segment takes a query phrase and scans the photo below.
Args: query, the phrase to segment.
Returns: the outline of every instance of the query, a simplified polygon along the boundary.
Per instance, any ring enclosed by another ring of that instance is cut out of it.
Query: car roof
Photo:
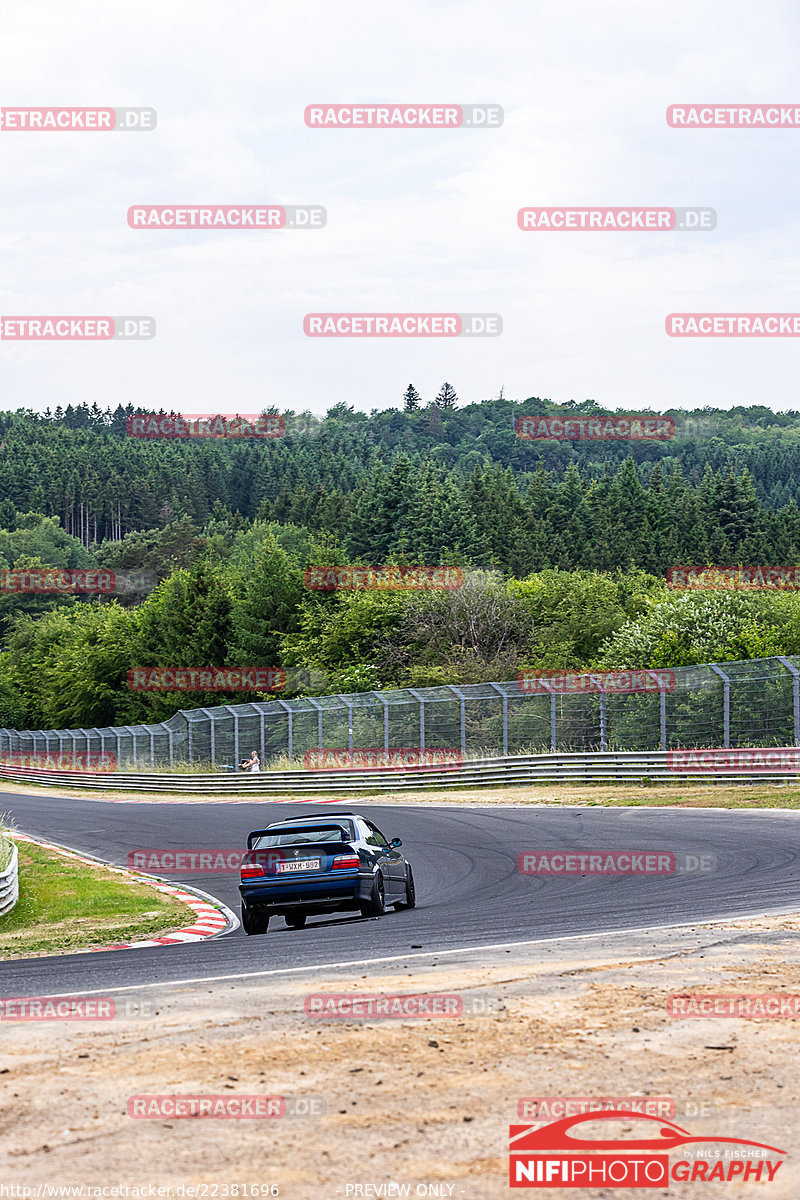
[[[295,824],[299,822],[308,823],[318,822],[327,823],[341,817],[353,818],[357,815],[350,811],[339,811],[321,815],[317,813],[285,818],[278,822],[272,823],[268,828],[275,828],[283,824]]]

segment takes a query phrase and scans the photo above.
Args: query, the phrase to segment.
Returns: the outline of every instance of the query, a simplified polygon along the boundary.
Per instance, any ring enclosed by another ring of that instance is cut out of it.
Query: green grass
[[[41,953],[65,953],[94,946],[159,936],[173,929],[193,924],[194,914],[188,907],[145,885],[132,882],[104,868],[91,866],[22,840],[19,845],[20,898],[11,913],[0,918],[0,960]]]

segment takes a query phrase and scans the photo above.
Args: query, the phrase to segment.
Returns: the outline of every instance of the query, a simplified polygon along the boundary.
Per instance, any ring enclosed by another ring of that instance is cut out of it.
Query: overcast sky
[[[397,406],[409,381],[429,400],[447,379],[466,403],[497,395],[585,399],[628,409],[762,404],[798,409],[798,339],[672,339],[663,324],[669,311],[799,311],[797,177],[800,129],[669,129],[664,110],[676,102],[800,102],[800,18],[794,5],[782,2],[644,5],[638,0],[468,3],[307,0],[293,5],[235,0],[143,0],[125,5],[75,0],[4,0],[0,66],[2,105],[123,105],[156,107],[159,127],[151,133],[0,133],[0,314],[149,314],[158,324],[154,341],[124,344],[0,343],[1,408],[44,408],[72,402],[251,412],[268,405],[320,413],[341,400],[365,411]],[[515,216],[523,205],[711,205],[719,214],[716,231],[705,233],[522,233]],[[303,334],[303,315],[316,311],[500,312],[505,332],[494,339],[310,339]],[[325,205],[329,224],[318,231],[134,231],[125,222],[130,204],[270,203]],[[506,110],[502,129],[384,130],[307,129],[306,104],[381,102],[498,103]]]

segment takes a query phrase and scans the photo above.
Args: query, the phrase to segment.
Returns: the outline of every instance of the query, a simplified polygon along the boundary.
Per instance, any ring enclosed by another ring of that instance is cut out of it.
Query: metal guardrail
[[[0,916],[5,915],[13,909],[19,897],[18,858],[18,850],[16,845],[12,843],[12,850],[10,862],[6,868],[0,872]]]
[[[778,749],[785,762],[774,769],[696,765],[678,768],[674,764],[675,751],[557,754],[473,759],[447,767],[429,766],[377,768],[362,770],[300,770],[228,775],[218,774],[119,773],[107,774],[44,771],[32,768],[0,766],[0,779],[58,787],[73,787],[107,791],[135,791],[195,794],[258,795],[329,792],[334,793],[373,792],[450,787],[468,788],[496,785],[520,785],[544,783],[636,782],[646,778],[655,782],[701,779],[722,782],[797,782],[800,775],[800,748],[786,747],[727,752],[733,757],[747,753],[775,754]]]

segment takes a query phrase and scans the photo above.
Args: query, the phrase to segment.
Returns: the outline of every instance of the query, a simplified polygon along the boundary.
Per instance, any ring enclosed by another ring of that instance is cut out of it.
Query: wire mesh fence
[[[536,687],[521,681],[310,697],[184,710],[160,724],[86,729],[21,731],[0,729],[0,760],[85,762],[90,770],[105,762],[117,770],[239,770],[242,757],[256,751],[263,767],[279,758],[300,758],[310,750],[453,750],[465,758],[542,752],[643,751],[699,747],[800,746],[800,657],[775,658],[689,667],[669,671],[536,677]]]

